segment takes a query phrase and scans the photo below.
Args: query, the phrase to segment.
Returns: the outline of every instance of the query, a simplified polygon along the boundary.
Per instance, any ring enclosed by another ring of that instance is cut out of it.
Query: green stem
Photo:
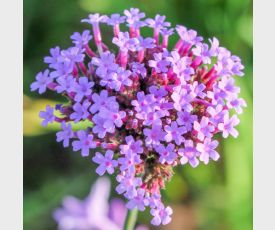
[[[132,210],[130,210],[128,211],[125,223],[124,230],[134,230],[134,229],[136,222],[138,214],[138,209],[136,208]]]

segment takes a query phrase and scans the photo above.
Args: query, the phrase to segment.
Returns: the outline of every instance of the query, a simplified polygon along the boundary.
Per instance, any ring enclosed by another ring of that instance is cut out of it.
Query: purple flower
[[[144,68],[144,64],[136,62],[132,62],[131,69],[132,67],[131,71],[132,69],[133,74],[137,74],[142,76],[142,78],[145,78],[147,74],[147,71],[145,67]]]
[[[92,121],[93,119],[94,124],[93,129],[92,128],[94,134],[97,134],[99,138],[104,138],[108,130],[109,133],[114,133],[115,129],[114,130],[115,126],[113,126],[107,130],[108,129],[104,127],[105,121],[105,119],[101,117],[97,114],[93,117]]]
[[[120,111],[116,112],[108,111],[107,109],[103,108],[101,108],[100,112],[98,114],[101,118],[105,119],[104,125],[103,125],[107,130],[115,125],[117,126],[115,127],[121,127],[123,123],[122,119],[125,118],[126,114],[124,111]]]
[[[143,153],[143,146],[142,148],[143,142],[140,140],[134,141],[136,140],[132,137],[134,136],[126,136],[125,138],[126,144],[122,145],[120,145],[120,149],[122,154],[126,155],[127,154],[139,154]]]
[[[218,141],[215,140],[213,141],[212,142],[210,138],[205,138],[204,142],[202,143],[198,143],[196,149],[201,153],[200,158],[200,160],[204,162],[206,164],[208,164],[210,158],[215,161],[217,161],[218,160],[220,156],[219,155],[215,150],[215,149],[218,145]]]
[[[211,64],[211,61],[212,53],[209,51],[208,46],[209,45],[200,43],[198,44],[197,44],[195,48],[192,49],[192,51],[196,56],[201,58],[202,62],[205,64]]]
[[[193,106],[191,104],[192,99],[193,101],[193,96],[185,89],[180,87],[176,87],[175,89],[174,87],[174,92],[172,93],[171,98],[173,99],[174,103],[174,107],[177,111],[181,111],[183,110],[187,112],[191,112],[193,110]]]
[[[81,48],[87,45],[92,38],[92,35],[90,35],[90,31],[89,30],[85,30],[81,33],[83,34],[77,33],[79,32],[74,32],[72,36],[69,38],[71,38],[73,42],[76,46]]]
[[[136,38],[130,38],[129,33],[127,32],[119,32],[118,37],[114,37],[112,41],[113,43],[119,47],[121,51],[126,52],[129,50],[134,52],[135,51],[136,51],[139,44],[139,40]]]
[[[178,151],[178,153],[181,157],[180,161],[182,165],[186,164],[188,162],[194,168],[198,166],[199,162],[199,160],[197,158],[198,154],[199,155],[197,150],[192,140],[186,140],[184,143],[184,148],[180,148]]]
[[[150,38],[144,38],[140,36],[138,39],[139,42],[137,50],[141,50],[150,49],[154,48],[156,46],[155,44],[155,40],[149,37]]]
[[[170,61],[169,63],[165,58],[165,55],[162,53],[154,53],[154,60],[149,60],[149,66],[154,68],[155,69],[157,73],[166,73],[168,70],[168,66],[170,65]]]
[[[94,85],[94,82],[89,82],[87,77],[81,77],[80,76],[79,81],[75,88],[76,94],[74,99],[78,102],[79,102],[84,98],[82,97],[87,96],[91,95],[92,92],[91,87],[95,86]]]
[[[178,25],[177,24],[176,29],[180,37],[184,42],[185,43],[189,45],[199,44],[203,39],[202,37],[198,36],[197,37],[197,32],[193,30],[187,30],[184,26],[180,26]]]
[[[117,71],[115,70],[119,67],[118,66],[115,62],[115,55],[111,53],[108,50],[100,55],[100,58],[95,57],[93,58],[91,63],[96,66],[97,66],[96,73],[98,76],[104,79],[107,77],[110,72]]]
[[[107,20],[107,24],[110,25],[114,26],[125,22],[126,16],[120,16],[120,14],[112,14],[111,17],[110,16]]]
[[[127,203],[126,206],[128,208],[131,210],[135,208],[136,208],[141,211],[144,211],[145,209],[144,201],[145,191],[144,189],[139,188],[137,191],[137,196],[136,196]]]
[[[205,137],[211,138],[212,137],[212,133],[214,130],[214,125],[213,127],[210,123],[209,125],[209,118],[204,116],[203,116],[200,122],[200,124],[198,121],[194,121],[194,130],[198,131],[197,132],[197,136],[199,140],[203,141]]]
[[[140,11],[139,9],[135,8],[130,8],[130,10],[124,10],[124,14],[125,14],[127,18],[126,20],[130,26],[131,25],[135,23],[135,22],[140,20],[141,19],[145,17],[145,13],[141,12]]]
[[[164,128],[167,134],[166,135],[164,138],[167,142],[171,142],[173,139],[177,145],[181,145],[181,144],[184,140],[183,136],[181,136],[187,132],[185,126],[183,126],[179,127],[175,121],[173,121],[170,126],[168,125],[167,124]]]
[[[242,107],[247,107],[247,105],[243,98],[241,98],[233,97],[232,99],[231,97],[227,104],[227,106],[230,110],[231,108],[235,109],[235,111],[239,114],[241,114],[243,111]]]
[[[52,68],[56,69],[50,73],[50,77],[53,78],[65,77],[71,74],[72,74],[73,70],[74,63],[70,61],[65,61],[63,62],[59,62]]]
[[[110,150],[107,150],[105,154],[105,155],[100,154],[102,153],[96,152],[96,154],[92,159],[95,163],[99,164],[99,165],[96,170],[96,173],[100,175],[101,177],[106,171],[110,174],[113,174],[114,172],[114,168],[117,167],[118,163],[115,159],[114,161],[113,158],[114,152]]]
[[[178,116],[177,120],[176,120],[179,125],[183,125],[186,129],[188,131],[192,130],[193,125],[194,121],[197,121],[197,115],[192,115],[191,113],[184,111],[179,111],[181,112],[177,112],[177,116]]]
[[[92,105],[89,110],[90,110],[90,112],[94,114],[95,113],[98,111],[100,111],[101,108],[106,108],[107,110],[114,111],[118,111],[118,106],[119,108],[118,102],[117,104],[116,99],[114,96],[108,97],[108,93],[107,90],[102,90],[100,93],[100,94],[95,93],[92,95],[92,99],[94,103]]]
[[[207,109],[207,112],[211,115],[210,118],[211,123],[216,126],[220,123],[222,123],[224,120],[225,115],[228,114],[228,110],[223,108],[225,107],[224,106],[220,104],[219,104],[215,107],[211,107],[210,105]]]
[[[95,14],[89,14],[88,19],[82,19],[81,22],[86,22],[92,25],[96,24],[101,22],[104,23],[107,21],[108,17],[105,15],[101,15],[97,13]]]
[[[190,87],[191,91],[191,94],[192,92],[194,98],[197,97],[202,98],[200,99],[204,99],[206,95],[203,91],[204,91],[206,87],[205,84],[201,83],[200,84],[196,81],[194,82],[193,83]]]
[[[61,51],[61,56],[59,56],[58,61],[63,62],[71,62],[76,63],[83,62],[85,56],[82,52],[84,51],[79,47],[71,47],[66,50]]]
[[[116,187],[116,191],[120,194],[126,193],[124,194],[127,198],[131,199],[137,196],[137,187],[141,185],[142,183],[142,181],[140,177],[132,178],[131,176],[125,175],[118,175],[116,178],[119,183],[120,184]]]
[[[143,132],[146,137],[145,142],[147,146],[150,145],[158,145],[164,138],[165,134],[162,130],[162,129],[161,125],[157,124],[153,124],[152,127],[152,129],[146,128],[143,131]]]
[[[31,91],[34,91],[38,89],[39,94],[41,94],[45,92],[46,92],[47,86],[49,84],[53,81],[49,76],[49,70],[45,70],[42,74],[42,72],[39,72],[36,76],[36,81],[31,84]]]
[[[76,123],[83,119],[86,119],[89,115],[88,109],[90,105],[90,102],[87,100],[85,100],[82,104],[78,102],[73,105],[73,108],[74,112],[70,115],[70,119],[74,120],[75,124]]]
[[[238,135],[238,131],[233,127],[237,125],[238,125],[240,121],[237,117],[238,116],[234,115],[230,118],[229,119],[229,114],[227,113],[224,118],[224,120],[223,122],[218,124],[218,129],[222,131],[223,132],[222,135],[224,138],[227,138],[229,135],[230,134],[234,137],[236,138]]]
[[[50,68],[43,73],[39,73],[31,87],[32,91],[37,90],[42,94],[47,88],[65,97],[68,101],[55,106],[61,117],[54,117],[54,110],[50,107],[40,114],[44,118],[43,126],[53,121],[61,123],[62,130],[57,133],[57,140],[67,147],[73,137],[73,150],[82,150],[82,155],[87,156],[91,148],[102,147],[106,154],[95,153],[93,159],[98,165],[96,172],[102,175],[107,172],[116,174],[118,185],[115,189],[128,200],[127,207],[131,209],[135,207],[142,211],[149,207],[153,216],[152,223],[156,225],[170,223],[171,207],[165,208],[161,196],[161,191],[172,177],[174,166],[189,164],[193,167],[197,167],[200,160],[207,164],[209,159],[218,160],[219,155],[215,150],[218,144],[215,134],[221,133],[225,138],[232,134],[235,138],[238,134],[235,127],[239,122],[237,116],[231,113],[241,113],[246,104],[239,96],[240,88],[236,86],[234,75],[243,76],[243,66],[239,57],[220,45],[218,40],[214,38],[205,42],[196,32],[180,25],[176,27],[179,38],[171,50],[168,45],[170,36],[174,30],[166,20],[166,16],[157,15],[152,19],[143,19],[146,15],[138,9],[133,8],[124,11],[125,16],[115,14],[108,16],[97,14],[90,14],[88,19],[81,20],[92,25],[93,37],[87,29],[81,33],[75,32],[71,37],[73,45],[61,51],[58,46],[50,50],[50,55],[44,59]],[[96,208],[91,216],[85,208],[90,206],[84,206],[85,211],[79,211],[80,215],[65,216],[64,225],[59,222],[59,226],[76,229],[118,229],[113,225],[104,226],[105,216],[92,219],[98,213]],[[101,36],[99,24],[103,22],[112,26],[113,36]],[[81,127],[77,133],[72,131],[72,123],[92,123],[92,127]],[[144,26],[153,28],[153,36],[144,37],[140,28]],[[128,26],[128,31],[120,32],[121,23]],[[115,43],[118,49],[112,50],[107,45]],[[89,42],[93,38],[96,50],[89,46]],[[124,220],[117,225],[119,229],[123,228]],[[109,38],[109,41],[103,41],[102,37]],[[162,38],[160,43],[160,33]]]
[[[75,91],[76,85],[76,79],[71,75],[70,75],[66,77],[63,76],[56,79],[58,80],[56,80],[59,85],[56,86],[55,90],[59,93],[61,93],[65,91],[66,92],[70,93]]]
[[[166,163],[171,164],[173,163],[177,156],[177,154],[175,152],[175,145],[170,143],[170,144],[167,145],[167,147],[161,144],[155,147],[155,149],[160,155],[159,162],[162,164]]]
[[[223,77],[219,83],[218,84],[219,88],[224,96],[222,97],[227,98],[233,97],[240,92],[240,88],[235,86],[235,80],[233,78],[229,78]]]
[[[58,59],[60,56],[60,49],[57,45],[57,47],[53,48],[50,49],[50,52],[51,56],[47,56],[44,58],[44,62],[50,65],[48,66],[50,67],[54,67],[56,63],[57,64],[58,63]]]
[[[161,206],[155,209],[151,209],[150,213],[154,216],[154,217],[150,223],[157,226],[161,224],[165,225],[169,223],[170,223],[171,219],[170,214],[171,216],[173,212],[172,210],[169,206],[165,208],[164,206]]]
[[[112,200],[109,207],[108,200],[110,193],[110,181],[106,178],[103,177],[98,179],[92,187],[90,193],[84,200],[80,200],[72,196],[68,196],[63,199],[62,205],[63,207],[56,209],[53,214],[54,218],[58,224],[58,229],[63,230],[69,230],[76,229],[80,230],[95,229],[104,229],[121,230],[123,226],[126,216],[126,208],[122,209],[121,206],[122,201],[118,200]],[[111,216],[108,214],[113,213],[113,209],[119,210],[121,215],[113,215]]]
[[[64,147],[68,147],[69,146],[69,142],[70,138],[72,138],[74,136],[74,132],[72,131],[72,127],[70,123],[69,122],[66,126],[66,122],[62,121],[64,122],[61,123],[62,131],[57,132],[56,135],[57,139],[56,137],[57,142],[59,142],[63,141],[63,145]]]
[[[140,164],[142,162],[139,155],[136,155],[136,154],[132,152],[128,152],[125,156],[118,158],[118,162],[120,166],[120,170],[123,171],[128,171],[130,173],[134,173],[135,171],[135,165]]]
[[[46,111],[40,111],[39,116],[40,118],[45,119],[42,122],[42,126],[46,127],[48,124],[49,123],[53,123],[55,119],[54,112],[54,108],[53,108],[48,105],[46,107]]]
[[[124,70],[123,68],[119,67],[116,72],[113,72],[110,76],[111,81],[110,82],[108,85],[110,88],[116,90],[114,91],[118,91],[120,90],[122,86],[131,86],[133,82],[132,81],[129,77],[130,77],[132,73],[128,70]]]
[[[77,133],[77,138],[78,136],[79,140],[72,141],[73,151],[76,151],[81,150],[81,155],[84,157],[89,156],[89,150],[92,149],[96,148],[96,144],[93,140],[93,135],[89,134],[86,132],[82,130],[79,130]]]
[[[166,16],[162,16],[158,14],[155,17],[155,19],[151,19],[151,18],[146,19],[146,24],[147,22],[148,26],[159,30],[163,28],[164,27],[170,27],[171,23],[169,22],[165,22]]]

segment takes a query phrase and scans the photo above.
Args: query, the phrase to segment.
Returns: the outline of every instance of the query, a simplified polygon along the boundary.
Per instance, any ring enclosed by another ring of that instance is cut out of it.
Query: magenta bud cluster
[[[217,38],[211,38],[207,44],[198,33],[179,24],[173,29],[165,16],[157,15],[153,18],[145,18],[145,14],[137,9],[124,10],[124,15],[114,14],[110,16],[91,14],[81,21],[91,25],[91,30],[86,30],[81,33],[75,32],[71,37],[73,46],[63,50],[57,47],[50,49],[50,56],[45,57],[44,62],[50,67],[37,75],[35,82],[31,84],[31,91],[38,90],[39,94],[52,90],[67,97],[68,103],[58,105],[54,108],[47,106],[45,111],[40,112],[43,127],[52,122],[59,122],[62,130],[57,133],[57,142],[63,142],[64,147],[72,146],[74,151],[80,151],[83,157],[91,156],[92,161],[97,165],[96,173],[101,176],[105,174],[116,174],[117,185],[116,191],[128,200],[127,207],[131,209],[136,208],[143,212],[148,206],[153,217],[151,223],[155,225],[168,224],[171,220],[172,209],[164,205],[161,199],[161,189],[165,188],[165,183],[171,179],[174,167],[187,164],[195,168],[201,163],[208,164],[210,160],[217,161],[220,156],[216,149],[219,143],[215,138],[220,133],[223,138],[239,136],[235,127],[240,122],[236,114],[242,113],[242,108],[246,106],[244,99],[239,98],[240,88],[235,85],[234,76],[243,76],[243,66],[239,57],[231,54],[229,50],[220,46]],[[112,48],[106,45],[100,30],[102,24],[111,26],[113,31]],[[73,131],[74,122],[91,121],[91,126],[83,130]],[[140,30],[143,26],[152,28],[152,37],[143,37]],[[174,33],[178,35],[178,42],[169,50],[169,39]],[[130,31],[120,31],[120,24],[126,24]],[[91,48],[91,42],[95,43],[96,51]]]

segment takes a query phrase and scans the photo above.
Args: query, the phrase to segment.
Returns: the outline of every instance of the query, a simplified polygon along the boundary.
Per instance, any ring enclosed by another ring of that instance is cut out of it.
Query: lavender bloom
[[[78,102],[73,105],[73,109],[74,111],[70,116],[71,119],[74,120],[75,123],[78,122],[83,119],[86,119],[89,115],[88,111],[87,111],[90,105],[90,102],[87,100],[85,100],[82,104]]]
[[[125,138],[126,144],[124,145],[120,145],[120,149],[122,154],[126,155],[127,154],[139,154],[143,153],[143,149],[142,144],[144,143],[140,140],[134,141],[136,140],[132,137],[134,136],[126,136]]]
[[[155,53],[154,56],[154,60],[149,60],[149,66],[154,68],[155,69],[157,73],[166,73],[168,71],[168,67],[170,63],[166,60],[162,53]]]
[[[181,136],[187,132],[187,131],[185,127],[184,126],[180,127],[179,128],[177,124],[174,120],[169,127],[167,124],[164,128],[167,133],[165,137],[164,138],[167,142],[171,142],[173,139],[177,145],[181,145],[181,144],[184,140],[183,136]]]
[[[215,125],[216,127],[220,122],[221,124],[224,120],[224,116],[225,117],[227,113],[228,115],[228,110],[224,109],[224,106],[220,104],[219,104],[215,107],[209,107],[207,108],[207,112],[211,115],[210,118],[211,123]]]
[[[145,13],[139,11],[139,9],[135,8],[130,8],[130,10],[124,10],[124,14],[125,14],[127,18],[126,21],[127,21],[129,25],[133,25],[136,22],[145,17]]]
[[[155,40],[151,38],[144,38],[140,36],[138,39],[139,42],[137,50],[142,50],[155,48],[156,45],[154,44],[155,42]]]
[[[82,48],[86,46],[92,38],[92,35],[90,35],[90,31],[89,30],[85,30],[81,33],[83,34],[77,33],[79,32],[74,32],[72,36],[70,37],[75,45],[78,47]]]
[[[53,81],[49,76],[49,70],[45,70],[44,73],[40,72],[36,75],[36,81],[31,84],[31,91],[34,91],[38,89],[39,94],[41,94],[45,92],[46,92],[47,86],[49,84]]]
[[[74,46],[62,50],[58,47],[51,49],[50,55],[43,60],[50,67],[43,73],[39,73],[31,87],[32,91],[45,92],[47,88],[66,97],[67,102],[55,106],[59,113],[55,116],[51,107],[47,107],[40,115],[44,119],[42,126],[54,121],[61,124],[62,130],[57,133],[57,141],[63,142],[64,147],[69,146],[71,140],[74,150],[82,150],[82,155],[87,156],[90,149],[98,147],[104,149],[105,155],[98,153],[92,159],[98,163],[97,172],[101,175],[107,172],[116,174],[118,185],[116,190],[126,198],[128,208],[136,207],[142,211],[147,207],[151,209],[153,217],[152,223],[156,225],[170,223],[172,210],[162,204],[161,191],[173,175],[173,168],[180,164],[189,164],[194,168],[198,166],[199,160],[207,164],[209,159],[218,160],[219,156],[215,149],[218,145],[215,134],[221,133],[225,139],[230,134],[237,138],[238,132],[234,127],[240,122],[234,113],[240,114],[246,105],[245,101],[239,97],[240,88],[236,86],[234,75],[243,76],[243,66],[239,57],[220,45],[218,39],[214,38],[205,42],[195,31],[180,25],[170,29],[170,23],[165,21],[165,16],[156,15],[153,19],[142,20],[146,15],[138,9],[132,8],[124,11],[125,16],[114,14],[110,16],[90,14],[88,19],[81,20],[92,25],[93,36],[90,35],[90,30],[86,30],[82,33],[75,32],[71,37]],[[85,209],[79,220],[79,216],[72,214],[72,218],[64,215],[69,221],[63,220],[68,228],[79,229],[97,229],[101,228],[93,218],[92,226]],[[106,43],[112,42],[119,47],[118,51],[109,48],[102,39],[99,24],[103,22],[112,26],[114,35]],[[171,50],[168,46],[169,36],[173,34],[174,28],[177,32],[180,38]],[[73,132],[71,122],[77,123],[92,122],[92,127],[84,128],[81,124],[79,132]],[[144,37],[139,28],[144,26],[152,27],[155,34],[151,37]],[[93,37],[97,51],[90,49],[89,42]],[[123,22],[129,27],[126,31],[120,31],[120,26]],[[159,32],[162,36],[162,43],[159,42]],[[108,225],[105,229],[117,229]],[[123,228],[120,221],[119,229]]]
[[[234,97],[232,99],[231,97],[227,104],[227,107],[230,109],[235,109],[235,111],[239,114],[241,114],[243,111],[242,107],[247,107],[247,105],[245,101],[243,100],[245,99]]]
[[[118,35],[118,37],[114,37],[112,41],[113,43],[119,47],[121,51],[126,52],[129,50],[132,51],[136,51],[139,44],[139,40],[136,38],[130,38],[129,33],[127,32],[120,32]]]
[[[76,63],[83,62],[85,56],[82,52],[84,51],[79,47],[72,47],[66,50],[61,51],[61,54],[58,59],[59,62],[69,62]]]
[[[58,63],[58,59],[60,56],[60,49],[57,45],[57,47],[53,48],[50,49],[50,52],[51,56],[47,56],[44,58],[44,62],[50,65],[49,66],[49,67],[53,67]]]
[[[132,72],[133,74],[137,74],[142,76],[142,78],[145,78],[147,74],[147,71],[143,64],[137,62],[133,62],[131,68],[132,66]]]
[[[184,112],[180,111],[181,112],[177,112],[177,116],[178,116],[177,120],[176,120],[179,125],[183,125],[186,129],[188,131],[190,131],[192,129],[194,121],[197,121],[197,115],[192,115],[192,114],[188,112]]]
[[[165,134],[161,129],[162,127],[158,124],[153,124],[152,127],[152,129],[146,128],[143,131],[144,135],[146,136],[145,143],[147,146],[150,145],[158,145],[164,138]]]
[[[240,121],[237,117],[238,116],[234,115],[230,118],[229,119],[229,114],[227,113],[224,118],[224,119],[223,123],[218,124],[218,128],[223,132],[222,135],[225,138],[227,138],[229,135],[230,134],[234,137],[236,138],[238,135],[238,131],[233,127],[237,125],[238,125]]]
[[[171,164],[173,163],[177,156],[174,149],[175,149],[175,145],[170,143],[167,147],[161,144],[155,147],[155,149],[160,155],[159,162],[162,164],[166,163]]]
[[[64,147],[68,147],[69,146],[69,142],[70,138],[73,138],[74,137],[74,133],[73,133],[71,124],[69,122],[67,126],[66,124],[67,123],[63,121],[63,122],[61,123],[62,131],[57,132],[56,135],[57,139],[56,137],[57,142],[59,142],[63,141],[63,145]]]
[[[122,172],[127,170],[130,173],[134,173],[135,171],[135,165],[140,164],[142,162],[139,155],[134,154],[136,153],[130,152],[131,153],[127,152],[129,153],[124,156],[126,157],[122,157],[118,158],[118,162],[120,166],[120,171],[122,171]]]
[[[196,149],[201,153],[200,158],[200,160],[204,162],[206,164],[208,164],[210,158],[215,161],[217,161],[219,158],[220,157],[218,153],[214,150],[218,145],[218,141],[215,140],[213,141],[212,142],[210,138],[205,138],[205,139],[203,143],[198,143]]]
[[[76,82],[75,78],[71,75],[70,75],[66,77],[63,76],[56,79],[58,80],[56,80],[59,85],[56,86],[55,90],[59,93],[61,93],[65,91],[66,92],[70,93],[74,91],[75,91],[76,86]]]
[[[58,224],[58,229],[63,230],[70,230],[74,229],[83,230],[92,229],[105,230],[103,229],[121,230],[123,226],[126,216],[126,212],[125,208],[121,209],[121,200],[115,200],[111,201],[110,207],[108,203],[108,199],[110,192],[110,181],[106,178],[103,177],[98,179],[92,187],[90,193],[83,201],[71,196],[68,196],[63,199],[62,208],[59,208],[54,211],[53,216]],[[122,216],[110,216],[110,212],[115,208],[120,208]]]
[[[114,133],[115,129],[114,131],[114,126],[113,126],[107,130],[108,129],[104,127],[105,119],[101,117],[97,114],[92,118],[94,119],[92,119],[95,125],[94,126],[92,130],[93,130],[93,133],[97,134],[100,139],[104,138],[108,130],[109,133]]]
[[[155,19],[151,19],[151,18],[146,19],[146,21],[149,27],[160,30],[161,29],[164,27],[170,27],[171,23],[169,22],[165,22],[166,16],[162,16],[158,14],[155,17]]]
[[[181,157],[180,161],[182,165],[183,165],[189,162],[190,165],[194,168],[198,166],[199,164],[199,160],[197,158],[198,154],[199,155],[197,150],[196,149],[192,140],[187,140],[183,143],[185,143],[185,147],[178,150],[178,153]]]
[[[84,157],[89,156],[89,149],[93,149],[96,148],[96,144],[93,140],[93,135],[89,135],[88,133],[82,130],[81,130],[77,132],[77,136],[79,139],[72,142],[73,150],[73,151],[77,151],[81,150],[81,155]]]
[[[108,16],[103,15],[99,16],[101,15],[97,13],[95,14],[89,14],[88,19],[82,19],[81,22],[86,22],[92,25],[94,25],[101,22],[104,23],[106,22],[108,18],[106,17]]]
[[[110,174],[113,174],[114,172],[114,168],[117,167],[118,163],[115,159],[114,161],[113,158],[114,152],[110,150],[107,150],[105,154],[105,155],[100,154],[102,153],[96,152],[96,154],[92,159],[95,163],[99,164],[99,165],[96,170],[96,173],[100,175],[101,177],[106,171]]]
[[[40,111],[39,116],[40,118],[45,119],[42,122],[42,126],[46,127],[48,124],[49,123],[53,123],[55,119],[54,112],[54,108],[53,108],[48,105],[46,107],[46,111]]]
[[[65,61],[63,62],[59,62],[52,68],[56,69],[50,73],[50,77],[53,78],[66,77],[71,74],[72,74],[73,70],[74,63],[70,61]]]
[[[137,196],[136,196],[132,199],[126,204],[126,207],[132,210],[132,208],[133,210],[136,206],[138,210],[143,211],[145,210],[144,199],[145,194],[145,190],[140,188],[137,191]]]
[[[110,18],[107,19],[107,24],[110,25],[114,26],[118,24],[124,23],[126,18],[125,16],[120,16],[120,14],[112,14]]]
[[[113,72],[110,76],[111,81],[110,82],[108,85],[110,88],[116,90],[114,91],[118,91],[120,90],[122,86],[131,86],[133,82],[132,81],[129,77],[130,77],[132,73],[128,70],[123,70],[125,69],[121,68],[122,67],[118,68],[116,72]]]
[[[202,141],[203,141],[205,137],[209,137],[210,138],[212,137],[212,133],[214,130],[214,126],[210,125],[209,122],[209,118],[208,118],[204,116],[201,120],[200,123],[196,121],[194,123],[194,131],[195,129],[198,133],[197,134],[198,139]]]
[[[130,199],[131,199],[137,196],[137,191],[136,187],[141,185],[142,183],[141,178],[132,178],[131,176],[125,175],[118,175],[117,178],[116,178],[119,183],[120,184],[116,187],[116,191],[120,194],[125,193],[125,196]]]
[[[92,99],[94,103],[91,106],[89,110],[90,110],[90,112],[94,114],[95,113],[98,111],[100,111],[101,108],[106,108],[107,110],[114,111],[118,111],[118,106],[119,108],[118,102],[117,104],[116,99],[114,96],[108,97],[108,93],[107,90],[102,90],[99,95],[95,93],[92,95]]]
[[[190,102],[192,101],[193,97],[186,89],[180,87],[176,87],[174,91],[171,96],[174,102],[174,107],[177,111],[181,111],[184,110],[188,112],[191,112],[193,109],[193,107]]]
[[[95,86],[94,85],[94,82],[89,82],[87,78],[88,77],[81,77],[80,76],[79,81],[75,88],[76,94],[74,99],[78,102],[80,102],[83,98],[85,96],[89,96],[92,92],[91,87]]]
[[[118,67],[118,66],[115,62],[115,58],[114,54],[113,54],[108,51],[106,51],[100,55],[100,58],[95,57],[93,58],[91,63],[96,66],[97,66],[96,73],[99,76],[104,79],[111,72],[115,71]]]
[[[154,217],[151,222],[151,224],[159,226],[161,223],[164,225],[168,224],[171,220],[170,214],[171,216],[173,212],[171,208],[169,206],[167,207],[159,207],[156,209],[151,209],[150,213],[154,216]]]

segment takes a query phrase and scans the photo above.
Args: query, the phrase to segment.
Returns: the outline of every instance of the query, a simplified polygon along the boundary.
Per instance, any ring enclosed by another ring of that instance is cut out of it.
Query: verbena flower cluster
[[[153,217],[151,223],[155,225],[168,224],[171,220],[172,209],[162,203],[160,190],[165,187],[165,183],[171,179],[174,166],[189,164],[195,168],[202,162],[207,165],[210,160],[217,161],[220,157],[216,149],[219,143],[214,137],[220,132],[225,139],[230,135],[237,137],[238,133],[235,127],[239,122],[237,115],[232,115],[232,111],[240,114],[246,104],[244,100],[238,97],[241,89],[235,85],[234,75],[243,76],[243,66],[239,57],[231,54],[229,50],[219,46],[219,42],[215,37],[209,40],[209,44],[203,42],[203,37],[181,25],[171,28],[165,16],[156,15],[154,19],[145,19],[145,14],[137,9],[124,10],[124,16],[114,14],[110,16],[91,14],[81,21],[92,25],[93,36],[88,29],[81,33],[75,32],[71,37],[74,46],[64,50],[57,47],[50,49],[50,56],[45,57],[44,61],[50,67],[37,75],[36,80],[31,86],[32,91],[37,90],[42,95],[48,88],[68,98],[68,103],[59,105],[54,108],[47,106],[45,111],[40,112],[43,127],[52,122],[60,122],[62,130],[57,133],[57,141],[68,147],[71,143],[74,151],[81,151],[81,155],[85,157],[92,155],[92,161],[98,165],[96,173],[100,175],[116,173],[118,185],[115,190],[129,199],[127,206],[130,210],[136,207],[142,212],[148,206]],[[109,48],[103,41],[99,24],[112,26],[114,35],[112,39],[113,46]],[[91,121],[91,126],[84,130],[72,131],[72,122],[77,123],[86,120]],[[172,49],[168,49],[169,36],[178,33],[179,39]],[[143,37],[140,31],[141,27],[151,27],[153,32],[153,37]],[[120,31],[120,25],[126,23],[129,31]],[[91,50],[90,43],[95,42],[96,50]],[[55,115],[55,109],[60,115]]]

